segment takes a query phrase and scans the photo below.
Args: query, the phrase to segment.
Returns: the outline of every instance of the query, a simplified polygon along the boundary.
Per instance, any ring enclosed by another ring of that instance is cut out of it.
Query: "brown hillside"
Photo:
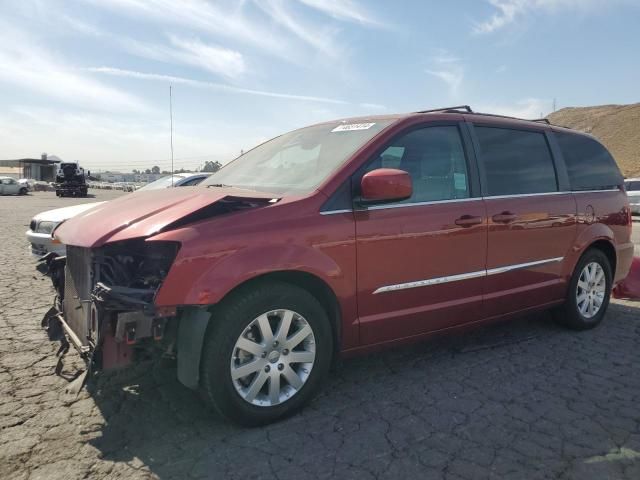
[[[548,118],[552,124],[568,127],[592,134],[597,138],[608,148],[615,158],[623,174],[627,177],[640,176],[640,103],[626,105],[606,105],[590,107],[564,108],[549,115]]]

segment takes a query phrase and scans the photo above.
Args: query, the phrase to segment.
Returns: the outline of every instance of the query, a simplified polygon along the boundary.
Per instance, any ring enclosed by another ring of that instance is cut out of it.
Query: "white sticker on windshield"
[[[359,123],[355,124],[347,124],[336,127],[332,130],[330,131],[333,132],[351,131],[358,130],[365,130],[370,128],[376,124],[374,123]]]

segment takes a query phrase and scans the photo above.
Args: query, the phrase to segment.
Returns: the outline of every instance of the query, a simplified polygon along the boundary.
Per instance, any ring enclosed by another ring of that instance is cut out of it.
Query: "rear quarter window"
[[[623,183],[623,178],[614,159],[604,146],[592,138],[582,135],[556,132],[555,135],[566,164],[571,190],[584,190],[613,188],[617,187]]]
[[[485,188],[487,195],[494,196],[545,193],[558,191],[555,168],[549,147],[544,134],[539,132],[493,127],[476,126],[475,130],[480,147],[481,159],[485,174]]]

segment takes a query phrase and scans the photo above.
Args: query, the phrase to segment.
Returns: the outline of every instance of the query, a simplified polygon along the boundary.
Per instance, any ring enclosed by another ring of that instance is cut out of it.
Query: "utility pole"
[[[170,112],[170,134],[171,156],[171,186],[174,186],[174,160],[173,137],[173,132],[172,109],[172,87],[170,84],[169,88]]]

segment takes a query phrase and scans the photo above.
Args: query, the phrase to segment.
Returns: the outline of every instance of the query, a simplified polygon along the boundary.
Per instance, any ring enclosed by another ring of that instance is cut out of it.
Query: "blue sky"
[[[75,0],[9,1],[0,2],[0,158],[33,157],[44,151],[95,169],[127,170],[169,165],[168,86],[173,85],[175,166],[193,168],[208,160],[225,161],[265,139],[294,128],[332,118],[408,111],[464,103],[478,110],[527,117],[550,113],[554,97],[559,107],[639,102],[640,2],[632,0],[417,0],[413,1],[315,0],[247,0],[234,2],[195,0]]]

